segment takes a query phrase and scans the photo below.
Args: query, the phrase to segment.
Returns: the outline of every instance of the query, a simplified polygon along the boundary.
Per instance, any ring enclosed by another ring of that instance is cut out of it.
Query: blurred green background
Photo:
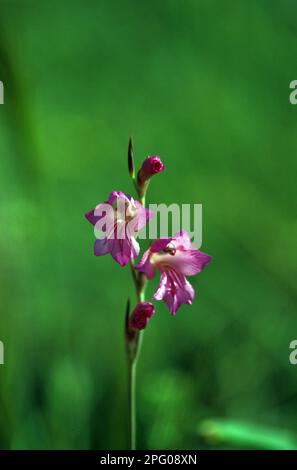
[[[139,166],[147,154],[159,154],[168,168],[151,183],[148,202],[203,203],[203,250],[213,256],[213,263],[199,276],[190,279],[198,294],[192,307],[184,306],[173,319],[163,303],[157,302],[157,312],[146,331],[139,366],[137,389],[139,448],[197,449],[206,448],[297,448],[297,369],[289,363],[289,344],[297,335],[296,169],[297,108],[289,104],[289,83],[297,77],[296,62],[297,40],[296,18],[297,6],[293,0],[168,0],[147,2],[111,0],[0,0],[0,76],[5,88],[5,104],[0,107],[0,260],[0,338],[5,344],[5,365],[0,367],[0,447],[4,449],[122,449],[126,447],[126,362],[123,339],[123,323],[127,296],[134,296],[129,269],[121,269],[110,257],[94,258],[92,226],[82,216],[115,189],[132,192],[126,161],[128,137],[133,134],[135,157]],[[149,290],[156,288],[157,278]]]

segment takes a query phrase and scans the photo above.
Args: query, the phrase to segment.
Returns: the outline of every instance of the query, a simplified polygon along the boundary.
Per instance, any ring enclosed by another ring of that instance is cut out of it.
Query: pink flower
[[[138,173],[138,180],[141,184],[142,183],[147,180],[152,176],[165,170],[165,167],[159,156],[155,155],[157,156],[150,156],[145,159],[143,163],[141,168]]]
[[[132,314],[131,315],[130,322],[130,326],[135,329],[141,330],[145,328],[146,327],[149,320],[155,312],[154,306],[149,302],[140,302],[136,307]]]
[[[139,201],[134,200],[132,197],[122,192],[113,191],[106,202],[98,204],[96,208],[85,214],[86,219],[96,227],[96,239],[94,247],[94,255],[101,256],[110,253],[112,256],[121,266],[125,266],[130,260],[136,258],[139,253],[139,245],[136,240],[137,232],[141,230],[152,217],[153,213],[144,208]]]
[[[192,304],[195,294],[194,290],[191,284],[187,281],[186,276],[191,276],[200,273],[212,258],[208,255],[196,249],[192,244],[186,231],[180,231],[174,238],[160,239],[156,240],[144,254],[141,261],[135,268],[139,271],[145,273],[148,279],[153,278],[156,268],[161,272],[160,283],[153,297],[156,300],[164,300],[170,311],[170,313],[174,315],[182,304]]]

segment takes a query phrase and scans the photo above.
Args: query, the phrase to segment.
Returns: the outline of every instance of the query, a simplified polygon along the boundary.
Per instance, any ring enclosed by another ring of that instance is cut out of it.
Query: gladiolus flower
[[[136,258],[139,253],[139,245],[136,240],[137,232],[141,230],[152,217],[153,213],[144,208],[139,201],[135,200],[130,196],[122,192],[113,191],[106,202],[97,205],[96,208],[85,214],[86,219],[96,227],[96,239],[94,247],[94,255],[101,256],[110,253],[115,260],[123,267],[132,259]]]
[[[136,307],[132,314],[131,315],[130,322],[130,326],[135,329],[141,330],[145,328],[146,327],[148,322],[152,316],[155,312],[154,306],[149,302],[140,302]]]
[[[180,231],[175,237],[156,240],[144,254],[141,261],[136,267],[137,270],[146,274],[147,278],[150,279],[154,276],[155,268],[159,270],[161,274],[160,283],[153,297],[154,300],[164,300],[169,309],[171,314],[174,315],[182,304],[192,304],[195,294],[194,290],[191,284],[187,281],[186,276],[192,276],[200,273],[211,260],[211,256],[196,249],[192,244],[186,231]]]

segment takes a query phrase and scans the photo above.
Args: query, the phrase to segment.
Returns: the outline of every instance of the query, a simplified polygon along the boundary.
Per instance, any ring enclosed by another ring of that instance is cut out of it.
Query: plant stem
[[[128,424],[129,428],[128,430],[129,448],[131,450],[136,450],[136,403],[135,390],[136,368],[136,363],[133,359],[129,359],[128,366],[128,390],[129,410],[128,408],[129,414]]]
[[[136,450],[136,375],[137,363],[141,347],[143,336],[143,331],[137,331],[133,339],[133,343],[130,348],[128,352],[128,414],[129,412],[128,421],[128,442],[130,450]],[[139,302],[144,301],[145,287],[145,282],[140,283],[140,279],[145,279],[139,275],[137,278],[137,282],[133,275],[135,282],[137,301]],[[131,267],[134,270],[133,264]]]
[[[143,331],[138,330],[135,334],[128,350],[128,414],[129,412],[128,421],[128,430],[129,450],[136,450],[136,375],[137,363],[143,339]],[[135,269],[133,261],[131,260],[130,264],[132,276],[134,282],[137,300],[138,303],[145,301],[145,295],[146,279],[143,273],[138,273]],[[141,202],[144,207],[145,204],[145,195],[142,195]]]

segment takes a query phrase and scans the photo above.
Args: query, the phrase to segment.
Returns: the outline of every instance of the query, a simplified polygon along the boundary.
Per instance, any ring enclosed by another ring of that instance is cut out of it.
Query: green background
[[[123,340],[124,313],[127,296],[134,297],[129,268],[120,268],[110,257],[94,258],[92,226],[82,216],[115,189],[132,193],[126,159],[128,138],[132,133],[137,166],[149,154],[160,154],[167,171],[155,177],[149,188],[148,203],[203,203],[203,250],[213,256],[213,261],[201,275],[190,279],[197,293],[193,306],[183,306],[174,318],[160,301],[145,334],[138,374],[138,447],[143,448],[297,448],[297,370],[289,362],[289,343],[297,336],[296,297],[296,233],[297,108],[289,103],[289,82],[297,78],[296,63],[297,39],[296,21],[297,7],[293,0],[183,0],[117,1],[97,0],[0,0],[0,77],[5,87],[5,104],[0,106],[0,338],[5,344],[5,365],[0,366],[0,447],[17,449],[96,448],[126,448],[126,362]],[[149,289],[150,294],[157,285],[157,277]]]

